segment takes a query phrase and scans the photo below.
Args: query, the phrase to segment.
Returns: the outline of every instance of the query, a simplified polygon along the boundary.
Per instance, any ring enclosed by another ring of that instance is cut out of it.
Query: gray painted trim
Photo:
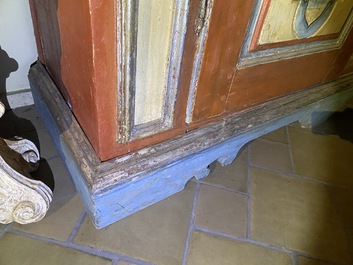
[[[120,144],[129,141],[130,137],[131,117],[131,109],[134,103],[131,96],[134,85],[134,79],[132,78],[135,74],[135,68],[131,61],[135,61],[136,55],[131,44],[135,38],[136,30],[132,26],[135,19],[134,15],[136,14],[135,7],[130,0],[124,0],[120,1],[116,1],[117,5],[117,91],[118,97],[117,97],[118,117],[117,140]]]
[[[137,30],[138,32],[137,24],[138,0],[123,0],[121,5],[118,4],[118,16],[117,20],[118,28],[118,121],[121,127],[117,128],[118,134],[118,142],[121,143],[141,138],[171,129],[173,126],[175,105],[181,67],[181,63],[184,49],[186,31],[189,6],[189,0],[177,0],[175,4],[169,56],[168,63],[168,69],[166,78],[167,82],[165,93],[165,99],[162,112],[162,118],[157,120],[138,125],[134,123],[135,101],[136,52]]]
[[[295,16],[295,30],[298,37],[299,38],[306,38],[311,36],[320,29],[329,17],[335,5],[336,1],[337,0],[331,0],[327,5],[324,10],[318,18],[310,25],[309,26],[306,20],[305,15],[309,2],[310,1],[307,1],[301,0]]]
[[[267,63],[275,61],[303,56],[310,54],[333,50],[341,48],[347,37],[350,29],[353,24],[353,12],[352,10],[343,28],[339,37],[335,39],[323,40],[304,44],[299,44],[283,47],[270,49],[259,51],[249,52],[250,43],[253,37],[255,27],[257,23],[259,14],[262,6],[262,0],[256,0],[254,6],[252,13],[245,40],[238,63],[236,68],[243,68],[259,64]]]

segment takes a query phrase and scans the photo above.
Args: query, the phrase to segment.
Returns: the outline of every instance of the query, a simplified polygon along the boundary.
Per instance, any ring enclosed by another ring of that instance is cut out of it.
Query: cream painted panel
[[[283,0],[270,1],[271,2],[265,21],[263,25],[259,40],[259,44],[264,44],[281,42],[283,41],[292,40],[297,38],[293,27],[293,23],[295,16],[296,10],[298,6],[299,1]]]
[[[271,1],[269,9],[264,23],[261,32],[259,40],[259,45],[263,44],[276,43],[284,41],[288,41],[298,39],[295,33],[294,24],[296,12],[298,6],[300,2],[299,0],[278,0],[274,1]],[[313,36],[317,36],[337,33],[340,32],[353,7],[353,1],[349,0],[337,0],[335,6],[326,22],[322,26]],[[317,8],[310,4],[306,15],[308,22],[312,22],[324,8],[318,4]]]
[[[314,36],[324,35],[329,34],[336,33],[340,32],[351,11],[353,7],[353,1],[351,0],[338,0],[330,16],[325,23],[317,32]]]
[[[171,31],[173,19],[174,0],[140,0],[138,7],[138,22],[137,45],[136,74],[135,106],[134,121],[135,125],[141,124],[156,120],[161,119],[163,115],[163,106],[164,106],[167,82],[167,73],[171,40]]]

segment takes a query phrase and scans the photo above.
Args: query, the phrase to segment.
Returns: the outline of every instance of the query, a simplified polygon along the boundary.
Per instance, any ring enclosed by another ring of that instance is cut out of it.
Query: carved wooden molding
[[[254,10],[247,32],[246,38],[237,67],[244,68],[259,64],[267,63],[285,59],[289,59],[315,53],[340,49],[345,41],[353,25],[353,13],[348,11],[346,15],[339,15],[345,18],[342,28],[338,31],[330,32],[323,34],[315,35],[316,30],[319,30],[319,26],[325,24],[335,10],[335,5],[337,6],[337,1],[327,0],[327,7],[321,16],[319,16],[315,22],[308,25],[303,25],[309,22],[303,18],[302,14],[306,9],[305,5],[310,1],[299,0],[291,1],[299,3],[295,13],[294,20],[291,24],[294,32],[297,38],[283,40],[264,43],[260,43],[260,36],[263,29],[267,27],[265,24],[271,3],[275,3],[277,1],[267,0],[254,0]],[[340,6],[344,2],[351,3],[348,1],[339,1]],[[336,14],[340,14],[339,9],[337,8]]]
[[[39,153],[35,145],[31,141],[17,137],[12,140],[7,140],[0,137],[0,223],[7,224],[12,222],[16,222],[22,224],[26,224],[39,221],[44,217],[49,208],[49,205],[52,200],[52,190],[42,182],[32,179],[29,173],[37,168],[40,157]],[[5,110],[4,106],[0,101],[0,117],[4,114]]]

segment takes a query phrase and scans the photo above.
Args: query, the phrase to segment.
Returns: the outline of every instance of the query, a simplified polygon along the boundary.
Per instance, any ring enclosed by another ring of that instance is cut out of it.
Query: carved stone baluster
[[[29,173],[38,168],[40,156],[36,147],[31,141],[16,137],[15,139],[9,140],[0,138],[0,223],[5,224],[15,222],[22,224],[26,224],[39,221],[43,218],[48,210],[52,197],[52,190],[42,182],[32,179]],[[0,117],[4,114],[5,110],[4,106],[0,101]]]

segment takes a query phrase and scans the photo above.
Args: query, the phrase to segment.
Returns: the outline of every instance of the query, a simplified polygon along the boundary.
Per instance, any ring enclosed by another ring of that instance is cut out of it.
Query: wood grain
[[[237,70],[235,76],[229,95],[226,107],[227,111],[233,111],[243,109],[291,92],[300,90],[315,85],[323,83],[327,76],[338,53],[338,50],[327,52],[319,53],[301,57],[279,61]]]
[[[253,5],[253,0],[246,1],[236,0],[226,0],[222,1],[214,1],[210,21],[209,30],[204,53],[195,100],[192,120],[196,121],[217,115],[222,114],[225,108],[228,93],[234,74],[235,68],[245,35],[246,30],[250,17],[251,10]]]
[[[42,43],[43,51],[43,63],[64,96],[66,101],[70,106],[81,127],[101,160],[106,160],[161,141],[185,132],[185,108],[187,97],[186,87],[178,90],[177,94],[174,125],[172,129],[164,132],[135,141],[121,144],[117,144],[118,127],[120,123],[117,112],[118,108],[118,85],[124,84],[117,84],[117,42],[116,15],[117,9],[114,1],[93,0],[89,1],[81,0],[73,1],[65,0],[61,1],[37,0],[32,0],[32,8],[33,18],[39,37],[38,43]]]

